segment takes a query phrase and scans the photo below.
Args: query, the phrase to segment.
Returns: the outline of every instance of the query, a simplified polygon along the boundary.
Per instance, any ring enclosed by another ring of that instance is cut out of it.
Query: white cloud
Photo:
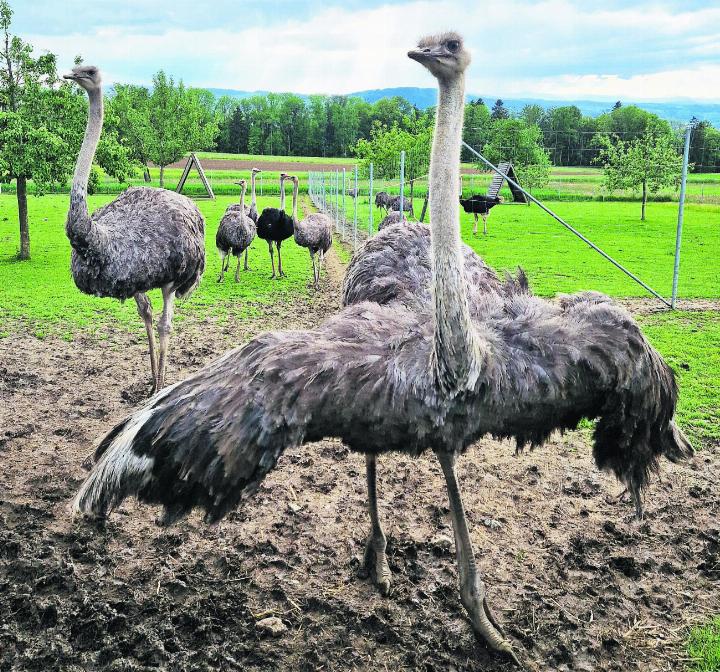
[[[241,18],[228,28],[196,31],[175,28],[162,32],[108,27],[91,33],[62,36],[38,34],[26,37],[37,47],[56,52],[68,66],[77,52],[104,69],[108,81],[147,81],[159,67],[184,78],[188,84],[250,90],[261,89],[338,93],[389,86],[433,86],[430,76],[404,55],[420,35],[452,27],[462,29],[475,56],[468,83],[469,91],[502,95],[585,96],[632,99],[671,98],[720,99],[720,71],[716,64],[720,50],[716,36],[720,31],[720,8],[678,12],[659,5],[628,9],[591,11],[567,0],[549,0],[529,3],[518,0],[475,2],[419,0],[359,10],[330,6],[302,19],[279,19],[274,27],[244,27]]]

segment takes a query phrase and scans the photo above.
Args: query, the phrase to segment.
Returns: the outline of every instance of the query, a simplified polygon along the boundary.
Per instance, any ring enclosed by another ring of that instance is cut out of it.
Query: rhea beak
[[[424,64],[432,60],[438,56],[436,52],[429,48],[418,48],[413,49],[409,50],[407,54],[409,58],[418,62]]]
[[[63,79],[75,81],[77,81],[78,77],[78,76],[73,73],[69,73],[71,74],[67,74],[63,75]]]

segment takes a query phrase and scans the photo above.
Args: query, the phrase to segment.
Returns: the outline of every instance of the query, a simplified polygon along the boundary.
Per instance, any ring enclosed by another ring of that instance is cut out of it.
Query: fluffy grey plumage
[[[296,224],[294,231],[294,238],[296,243],[300,246],[307,248],[312,255],[321,251],[324,253],[328,251],[332,243],[332,232],[333,224],[331,219],[323,213],[312,213]]]
[[[311,213],[302,220],[298,221],[297,211],[298,201],[298,178],[294,176],[290,178],[293,182],[293,206],[294,238],[297,245],[308,249],[313,267],[313,279],[315,287],[319,287],[320,268],[324,259],[324,255],[330,248],[332,244],[333,221],[329,216],[323,213]],[[315,255],[319,255],[319,260],[316,266]]]
[[[381,231],[386,228],[397,224],[403,224],[407,225],[408,221],[404,214],[398,211],[390,211],[383,219],[378,226],[378,231]]]
[[[166,360],[175,296],[187,296],[199,283],[205,265],[204,234],[204,218],[195,204],[189,199],[179,194],[161,189],[138,187],[128,189],[109,204],[89,214],[87,202],[87,185],[92,163],[103,126],[103,103],[100,71],[93,66],[78,66],[66,78],[75,81],[89,93],[89,114],[84,140],[77,160],[71,193],[71,202],[66,224],[66,232],[72,247],[71,269],[76,284],[81,291],[92,295],[122,299],[135,298],[148,335],[154,388],[163,387]],[[158,326],[160,337],[160,355],[156,362],[151,304],[145,292],[155,288],[163,288],[164,310]]]
[[[238,258],[235,280],[239,279],[238,275],[241,255],[245,251],[245,270],[248,270],[248,249],[256,235],[256,224],[246,213],[247,208],[244,202],[246,184],[243,179],[239,184],[241,185],[241,199],[239,204],[232,204],[227,208],[216,233],[216,246],[221,256],[222,266],[218,282],[222,282],[228,264],[226,262],[231,254]]]
[[[123,300],[155,288],[172,285],[179,296],[188,295],[197,285],[204,269],[204,218],[194,203],[189,199],[174,192],[144,187],[130,187],[109,204],[98,209],[87,219],[75,216],[72,208],[66,224],[67,233],[72,245],[71,268],[75,283],[81,291],[97,296],[117,298]]]
[[[388,227],[366,242],[350,261],[343,285],[343,306],[351,305],[366,301],[386,304],[397,301],[409,306],[417,304],[428,305],[431,300],[431,239],[429,226],[418,223],[408,223],[402,227]],[[475,306],[476,294],[492,291],[505,294],[528,293],[527,283],[524,273],[520,270],[517,281],[507,278],[505,282],[501,281],[493,270],[468,246],[463,243],[464,276],[474,314],[479,314],[479,308]]]
[[[395,196],[389,200],[388,206],[389,210],[394,211],[400,211],[400,196]],[[403,200],[402,207],[403,211],[413,213],[413,208],[411,200],[406,197]]]
[[[389,194],[383,191],[381,191],[376,194],[375,199],[375,203],[376,207],[384,209],[387,211],[389,207],[390,198]]]

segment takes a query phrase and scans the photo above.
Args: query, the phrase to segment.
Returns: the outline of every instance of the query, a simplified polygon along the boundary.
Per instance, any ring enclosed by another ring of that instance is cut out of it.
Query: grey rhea
[[[293,183],[293,199],[292,214],[294,225],[294,239],[297,245],[308,249],[312,263],[313,273],[313,282],[315,289],[319,289],[320,273],[325,255],[332,245],[333,220],[327,215],[319,212],[309,214],[303,220],[298,221],[297,211],[298,199],[298,176],[290,176]],[[318,262],[316,266],[315,255],[318,255]]]
[[[256,225],[259,217],[257,208],[256,185],[256,175],[262,172],[261,170],[253,167],[251,170],[251,203],[246,213]]]
[[[391,210],[383,219],[378,226],[378,231],[381,231],[386,228],[397,224],[401,224],[405,225],[409,223],[404,213],[396,210]]]
[[[247,209],[245,205],[246,181],[242,180],[237,183],[241,186],[241,196],[239,204],[233,204],[228,207],[222,218],[216,233],[216,245],[221,258],[221,270],[217,282],[223,282],[225,273],[228,268],[231,254],[237,257],[237,264],[235,274],[235,282],[239,281],[240,262],[244,251],[244,270],[248,272],[248,256],[249,248],[256,234],[256,224],[246,212]]]
[[[552,303],[536,299],[524,291],[508,291],[484,271],[481,261],[466,270],[467,252],[460,241],[458,183],[464,100],[464,72],[470,60],[458,35],[451,33],[424,39],[410,54],[437,77],[440,91],[430,169],[431,233],[427,250],[429,273],[418,269],[418,295],[414,300],[398,285],[389,301],[359,299],[313,330],[264,333],[158,395],[111,430],[98,446],[95,466],[74,500],[74,511],[104,516],[130,495],[164,507],[163,524],[168,524],[200,506],[208,522],[217,521],[256,490],[286,448],[334,436],[367,457],[371,527],[365,563],[383,592],[389,591],[390,574],[385,555],[385,537],[377,512],[374,456],[393,450],[416,456],[429,449],[435,452],[446,479],[455,534],[461,598],[476,632],[494,648],[516,656],[489,608],[474,556],[455,471],[455,459],[482,436],[514,437],[518,446],[541,444],[554,430],[575,427],[583,417],[597,418],[594,453],[598,467],[613,471],[637,498],[663,455],[675,461],[691,454],[691,448],[673,421],[677,393],[672,372],[646,341],[629,315],[598,294],[585,294]],[[485,287],[485,291],[467,289],[467,272]],[[401,227],[390,227],[377,236],[401,238]]]
[[[154,391],[161,389],[164,383],[175,298],[188,296],[200,281],[205,266],[204,232],[204,218],[195,204],[185,196],[167,190],[144,187],[130,187],[114,200],[90,215],[87,202],[87,185],[92,163],[103,126],[103,98],[100,72],[95,66],[77,66],[66,78],[74,81],[87,91],[89,99],[89,114],[85,135],[75,168],[66,231],[72,247],[71,270],[77,287],[86,294],[123,300],[134,297],[148,337]],[[156,359],[152,307],[146,291],[161,287],[164,302],[163,311],[158,324],[159,355]]]

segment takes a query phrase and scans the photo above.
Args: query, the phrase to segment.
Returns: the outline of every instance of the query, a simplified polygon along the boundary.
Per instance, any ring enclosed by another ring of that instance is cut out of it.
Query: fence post
[[[345,241],[346,233],[345,229],[346,219],[345,215],[346,211],[346,168],[343,167],[342,172],[342,230],[341,237],[343,241]]]
[[[356,251],[357,247],[357,239],[358,217],[358,166],[356,163],[354,173],[354,187],[355,191],[354,204],[354,211],[353,234],[353,250]]]
[[[369,229],[368,234],[370,238],[373,234],[373,216],[374,212],[373,193],[373,171],[374,167],[372,161],[369,166]]]
[[[671,304],[671,308],[675,308],[676,304],[679,274],[680,253],[684,213],[685,197],[690,145],[692,129],[692,125],[688,124],[685,135],[682,175],[681,181],[676,239]]]
[[[404,213],[404,183],[405,161],[405,152],[403,149],[400,156],[400,212],[401,220]]]
[[[339,231],[339,169],[336,168],[335,193],[335,230],[337,234]]]

